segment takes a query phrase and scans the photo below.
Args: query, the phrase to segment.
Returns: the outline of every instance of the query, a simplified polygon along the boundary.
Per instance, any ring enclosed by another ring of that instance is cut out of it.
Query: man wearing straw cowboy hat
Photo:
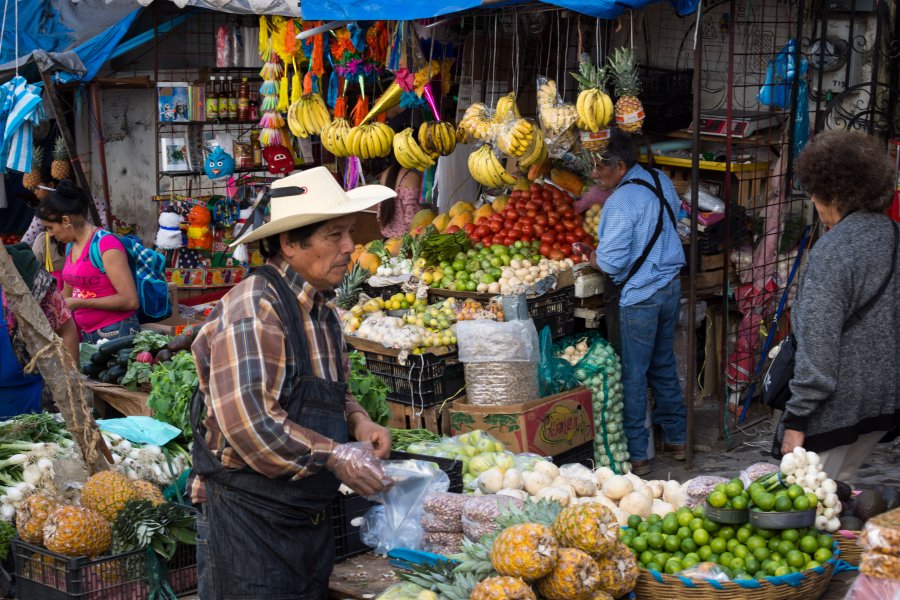
[[[317,167],[274,182],[270,194],[271,221],[237,240],[234,245],[260,240],[268,262],[219,301],[192,347],[200,382],[191,404],[191,423],[194,432],[192,498],[200,507],[197,550],[201,600],[229,598],[283,600],[325,599],[334,559],[334,537],[328,510],[341,482],[363,495],[371,495],[388,485],[380,463],[390,452],[389,430],[374,424],[346,390],[347,360],[339,319],[332,303],[334,287],[339,284],[351,259],[356,213],[395,195],[391,189],[373,184],[345,192],[326,168]]]

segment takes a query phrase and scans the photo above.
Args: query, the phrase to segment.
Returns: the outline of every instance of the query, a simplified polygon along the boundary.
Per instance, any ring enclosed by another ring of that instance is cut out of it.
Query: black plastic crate
[[[549,326],[551,330],[551,337],[556,340],[567,335],[571,335],[574,331],[574,311],[575,299],[574,286],[568,286],[550,294],[527,300],[529,316],[532,318],[539,335],[545,326]]]
[[[397,284],[385,286],[377,286],[379,287],[371,286],[367,281],[361,285],[362,292],[373,298],[380,297],[385,300],[403,291],[402,288],[402,284]]]
[[[595,467],[594,445],[593,441],[575,447],[556,455],[552,457],[554,464],[559,465],[578,463],[591,468]]]
[[[564,313],[533,319],[539,336],[544,327],[550,327],[551,337],[554,341],[574,333],[575,323],[574,314],[572,311]]]
[[[726,249],[725,238],[726,220],[721,221],[698,233],[698,244],[699,254],[712,255],[725,252],[749,240],[751,234],[745,209],[735,203],[731,203],[729,207],[728,226],[728,245]]]
[[[97,558],[71,557],[51,552],[44,548],[15,539],[11,546],[15,562],[16,586],[16,597],[25,600],[140,600],[148,597],[149,590],[145,550],[140,550]],[[178,544],[173,557],[166,564],[167,581],[177,595],[185,595],[196,592],[198,580],[195,545]]]
[[[439,404],[457,394],[465,386],[464,366],[459,360],[457,351],[440,356],[429,353],[407,356],[407,364],[401,365],[397,356],[367,351],[363,351],[366,361],[366,366],[371,373],[383,381],[389,388],[389,399],[396,402],[426,407]]]
[[[346,495],[340,494],[332,503],[332,517],[336,543],[336,561],[368,552],[372,549],[360,540],[359,526],[352,525],[353,520],[364,515],[375,503],[355,494]],[[461,461],[445,458],[422,455],[400,451],[391,451],[390,460],[422,460],[435,463],[443,471],[448,474],[450,481],[449,492],[463,493],[462,465]]]
[[[645,118],[643,129],[650,132],[666,133],[689,126],[692,120],[693,102],[693,69],[678,70],[646,66],[641,65],[639,69],[641,84],[641,92],[640,97],[645,110]]]

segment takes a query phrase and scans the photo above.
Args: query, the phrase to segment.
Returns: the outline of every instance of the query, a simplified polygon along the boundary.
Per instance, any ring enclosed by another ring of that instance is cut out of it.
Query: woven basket
[[[834,561],[829,561],[824,565],[803,573],[802,582],[798,585],[792,585],[787,581],[796,582],[791,576],[783,577],[772,577],[761,580],[750,580],[739,583],[730,581],[720,582],[711,582],[699,580],[691,580],[680,576],[651,572],[642,568],[634,593],[638,599],[664,598],[668,600],[777,600],[789,598],[793,600],[814,600],[820,597],[828,587],[834,568]]]
[[[861,531],[846,531],[851,536],[845,536],[843,532],[838,532],[834,537],[839,543],[841,559],[854,566],[859,567],[863,550],[861,546],[859,546],[858,541]]]

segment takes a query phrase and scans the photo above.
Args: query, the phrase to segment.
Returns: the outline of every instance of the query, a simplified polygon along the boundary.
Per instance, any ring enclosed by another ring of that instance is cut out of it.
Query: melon
[[[410,224],[410,229],[413,230],[420,227],[424,228],[425,227],[432,223],[437,215],[433,209],[422,209],[415,214]]]
[[[370,252],[364,252],[359,257],[358,262],[360,266],[368,271],[372,274],[375,274],[376,270],[381,266],[381,261],[378,256]]]
[[[458,227],[460,229],[464,228],[468,224],[473,223],[473,212],[462,212],[452,218],[448,224],[447,229],[454,226]]]
[[[439,215],[431,222],[439,232],[443,232],[449,224],[451,217],[449,214],[444,213]]]
[[[504,194],[496,197],[492,204],[492,208],[494,212],[500,212],[506,209],[509,199],[508,195]]]
[[[487,218],[494,214],[494,210],[490,204],[485,204],[474,211],[473,216],[473,220],[476,221],[480,218],[483,217]]]
[[[399,254],[402,243],[401,238],[390,238],[383,243],[387,251],[390,252],[391,256],[396,256]]]
[[[474,206],[470,202],[466,201],[459,201],[450,208],[449,213],[450,218],[454,218],[464,212],[468,212],[470,213],[474,211]]]

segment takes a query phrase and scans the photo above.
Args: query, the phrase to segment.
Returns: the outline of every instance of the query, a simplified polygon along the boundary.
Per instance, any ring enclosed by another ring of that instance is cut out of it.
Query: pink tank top
[[[90,248],[94,238],[84,247],[79,257],[67,256],[62,273],[63,281],[71,287],[73,298],[100,298],[110,296],[117,293],[108,276],[95,267],[90,258]],[[136,311],[112,311],[90,308],[78,308],[72,313],[79,329],[89,333],[119,322],[131,316]],[[113,235],[106,235],[98,242],[101,256],[107,251],[116,250],[125,253],[124,245]]]

